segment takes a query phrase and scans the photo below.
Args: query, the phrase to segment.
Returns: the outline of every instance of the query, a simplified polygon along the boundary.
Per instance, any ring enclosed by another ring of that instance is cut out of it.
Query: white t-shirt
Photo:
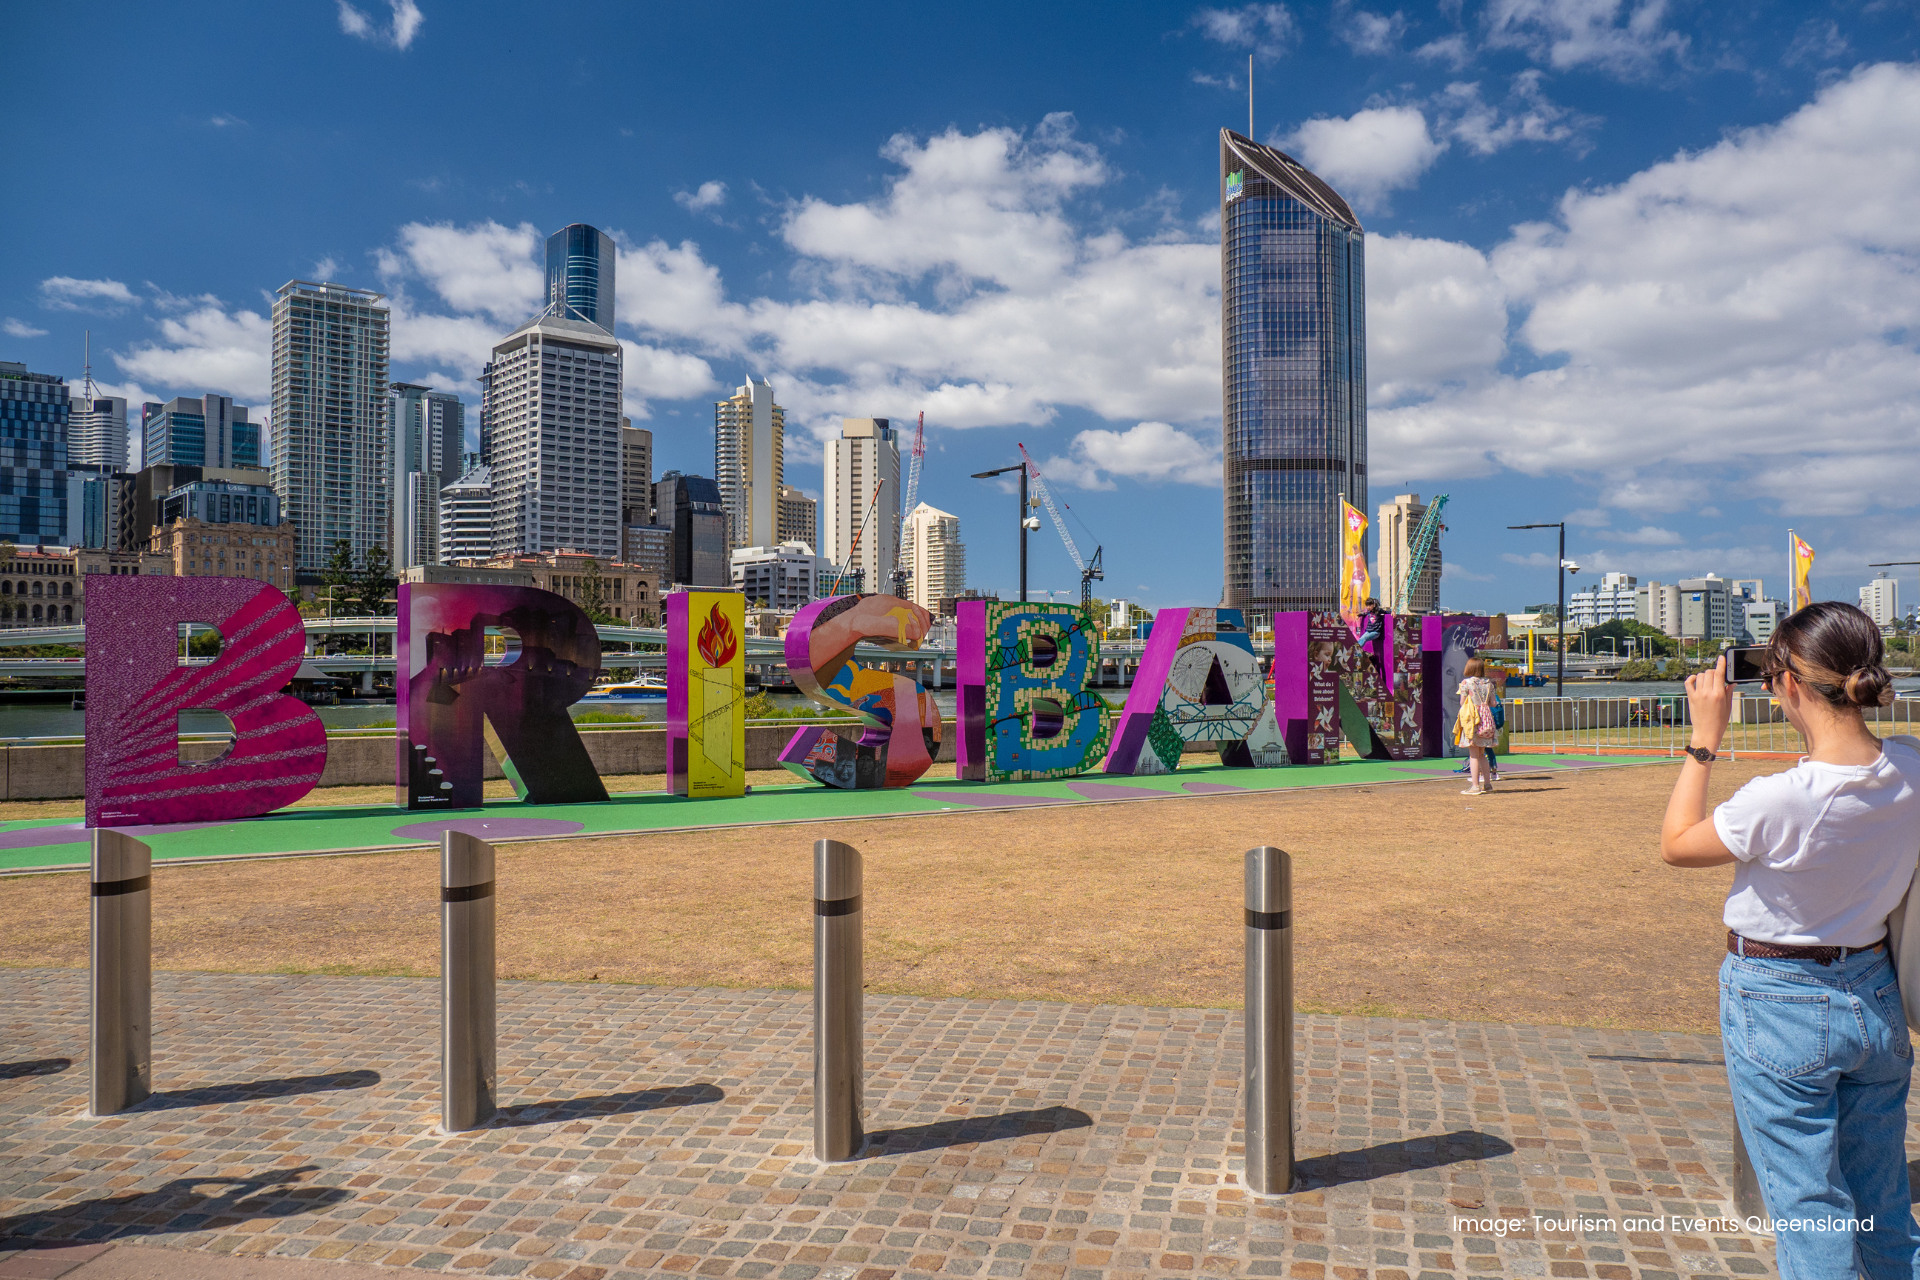
[[[1886,919],[1909,888],[1920,853],[1920,752],[1906,742],[1886,741],[1879,759],[1865,766],[1844,766],[1807,760],[1782,773],[1753,779],[1714,811],[1713,823],[1724,845],[1739,859],[1724,913],[1726,926],[1747,938],[1789,945],[1869,946],[1886,936]]]

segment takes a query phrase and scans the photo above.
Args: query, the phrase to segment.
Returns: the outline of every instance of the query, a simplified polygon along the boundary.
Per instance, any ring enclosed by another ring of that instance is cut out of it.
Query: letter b
[[[280,590],[249,579],[95,575],[87,583],[86,825],[90,827],[235,820],[264,814],[300,799],[317,784],[326,764],[325,726],[304,704],[279,692],[298,669],[306,643],[302,619]],[[178,752],[178,713],[190,710],[223,712],[234,726],[234,744],[217,760],[182,764]],[[181,623],[209,624],[222,636],[221,654],[204,665],[181,665],[177,653]]]

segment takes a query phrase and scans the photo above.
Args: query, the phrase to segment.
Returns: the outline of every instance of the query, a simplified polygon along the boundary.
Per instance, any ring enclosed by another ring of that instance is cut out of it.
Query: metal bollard
[[[857,850],[841,842],[823,839],[814,846],[814,939],[815,1089],[814,1142],[816,1158],[825,1164],[852,1159],[863,1144],[863,963],[862,858]]]
[[[1758,1217],[1766,1220],[1769,1216],[1758,1175],[1749,1155],[1736,1116],[1733,1128],[1733,1202],[1736,1215],[1743,1219]]]
[[[441,877],[442,957],[442,1130],[452,1132],[480,1127],[495,1115],[496,1060],[495,853],[493,846],[471,835],[450,830],[443,834]]]
[[[1245,1183],[1254,1194],[1279,1195],[1293,1189],[1293,978],[1290,856],[1280,849],[1262,846],[1245,854]]]
[[[116,1115],[151,1096],[151,852],[147,845],[122,833],[105,829],[93,830],[91,865],[90,1047],[91,1051],[90,1113],[97,1116]]]

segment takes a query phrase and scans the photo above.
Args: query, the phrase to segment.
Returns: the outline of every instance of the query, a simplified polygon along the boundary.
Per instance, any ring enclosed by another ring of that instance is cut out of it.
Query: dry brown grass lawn
[[[1657,858],[1657,830],[1674,769],[1660,765],[1563,773],[1506,783],[1491,797],[1465,798],[1450,781],[1060,808],[503,846],[499,860],[500,968],[504,977],[794,988],[810,983],[810,845],[823,835],[847,840],[866,854],[867,977],[876,992],[1236,1007],[1241,989],[1241,853],[1269,842],[1294,854],[1298,1000],[1302,1009],[1497,1021],[1712,1030],[1728,870],[1675,871]],[[420,852],[163,868],[155,875],[155,955],[162,969],[437,973],[436,857]],[[69,874],[0,879],[0,964],[81,966],[87,953],[85,879]],[[1714,797],[1781,764],[1719,765]]]

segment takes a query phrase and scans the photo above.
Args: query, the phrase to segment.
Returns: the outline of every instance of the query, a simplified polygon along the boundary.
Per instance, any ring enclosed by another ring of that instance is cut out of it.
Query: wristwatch
[[[1717,759],[1716,753],[1709,748],[1688,746],[1683,749],[1697,761],[1703,764],[1708,764]]]

